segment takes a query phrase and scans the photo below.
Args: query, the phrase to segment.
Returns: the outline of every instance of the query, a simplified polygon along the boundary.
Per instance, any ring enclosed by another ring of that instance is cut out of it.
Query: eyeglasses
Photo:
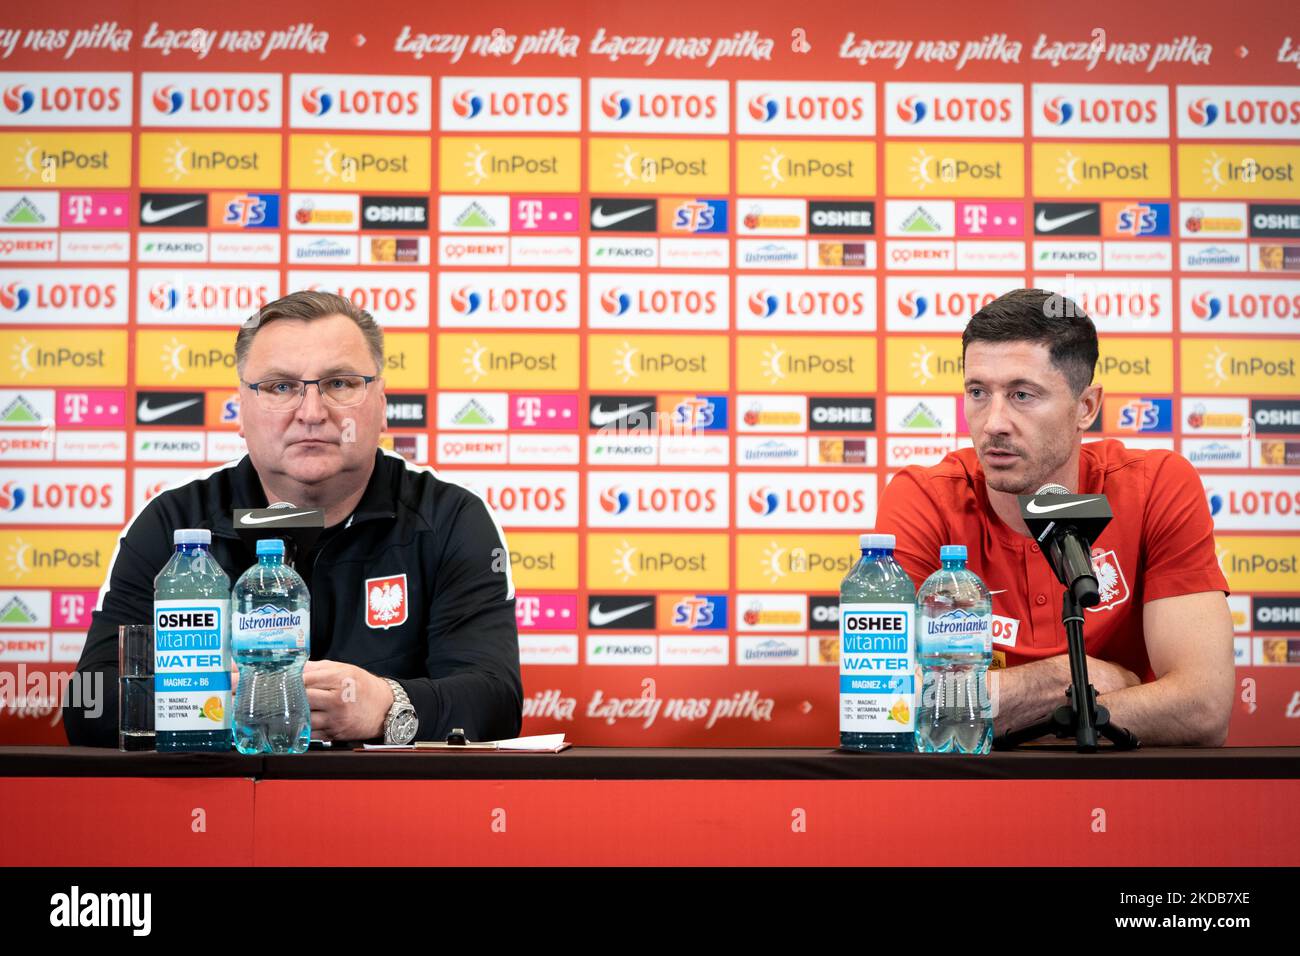
[[[334,407],[351,407],[361,404],[365,400],[368,384],[376,380],[377,376],[369,375],[339,375],[316,380],[271,379],[253,383],[245,383],[255,394],[259,405],[269,410],[280,411],[295,410],[300,406],[305,396],[307,386],[316,385],[323,402]]]

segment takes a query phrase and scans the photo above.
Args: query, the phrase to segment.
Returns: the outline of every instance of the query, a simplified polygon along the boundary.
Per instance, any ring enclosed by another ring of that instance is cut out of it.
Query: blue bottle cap
[[[891,534],[882,534],[871,533],[867,534],[861,534],[859,538],[860,549],[875,550],[894,550],[896,545],[896,537]]]
[[[284,543],[282,539],[269,538],[259,539],[256,543],[256,553],[258,556],[267,555],[278,555],[282,556],[285,552]]]
[[[941,561],[954,560],[967,560],[967,548],[963,545],[941,545],[940,555]]]

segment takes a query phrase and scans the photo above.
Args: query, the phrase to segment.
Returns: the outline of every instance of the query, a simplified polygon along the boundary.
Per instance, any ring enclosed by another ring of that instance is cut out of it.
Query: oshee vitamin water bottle
[[[310,652],[310,601],[308,588],[299,574],[284,563],[284,542],[279,539],[261,539],[256,544],[258,563],[241,575],[234,588],[234,617],[232,645],[240,677],[236,694],[234,725],[235,746],[242,754],[306,752],[310,741],[310,715],[302,673]]]
[[[884,534],[860,535],[861,558],[842,582],[840,601],[840,737],[842,750],[913,751],[914,745],[916,680],[914,634],[915,589],[909,577],[894,558],[895,536]]]
[[[211,531],[200,529],[183,529],[174,531],[175,552],[155,580],[154,624],[155,632],[155,714],[156,750],[161,751],[227,751],[231,748],[230,715],[230,585],[228,577],[210,553]]]

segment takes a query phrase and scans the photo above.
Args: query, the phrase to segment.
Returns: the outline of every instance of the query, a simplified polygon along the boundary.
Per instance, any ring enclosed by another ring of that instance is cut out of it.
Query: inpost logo
[[[1300,341],[1291,338],[1265,339],[1214,339],[1184,338],[1181,345],[1181,364],[1182,388],[1191,391],[1207,390],[1222,394],[1249,394],[1292,395],[1300,393]]]
[[[351,191],[361,190],[427,192],[432,182],[428,138],[411,136],[370,137],[366,136],[294,134],[290,141],[290,184],[291,188]]]
[[[871,336],[740,336],[738,342],[738,388],[748,391],[854,393],[874,391],[876,384],[876,339]]]
[[[509,555],[512,578],[518,588],[572,590],[578,586],[578,542],[576,534],[565,532],[538,532],[512,531],[509,540]]]
[[[0,586],[82,587],[88,588],[101,586],[108,570],[108,562],[119,536],[117,531],[61,531],[28,530],[0,533]]]
[[[385,364],[384,375],[386,387],[392,389],[426,389],[429,385],[429,334],[424,332],[385,332]]]
[[[587,586],[594,590],[725,590],[729,585],[729,562],[730,540],[727,534],[630,534],[593,532],[587,535]]]
[[[795,591],[835,591],[857,558],[856,540],[848,534],[742,534],[737,535],[737,587],[744,590]]]
[[[234,334],[228,331],[181,331],[140,331],[136,333],[137,384],[153,386],[190,386],[215,387],[230,386],[237,378],[234,348]]]
[[[590,387],[596,390],[725,390],[730,382],[729,341],[726,336],[697,335],[685,336],[657,335],[590,335],[587,340]]]
[[[259,133],[236,134],[220,133],[142,133],[140,137],[140,182],[143,187],[278,189],[281,185],[281,139],[279,134]]]
[[[868,196],[876,193],[876,155],[874,142],[843,142],[783,140],[740,141],[737,146],[738,190],[756,195],[837,195]]]
[[[1300,593],[1300,538],[1290,537],[1230,536],[1216,535],[1215,542],[1216,557],[1230,588],[1235,592],[1263,591],[1268,592]]]
[[[580,149],[578,138],[558,137],[534,138],[512,137],[443,137],[439,143],[439,180],[442,191],[477,192],[576,192],[579,188]]]
[[[1018,197],[1024,194],[1024,165],[1023,148],[1020,144],[905,142],[886,143],[886,190],[891,195],[987,197]]]
[[[1208,146],[1179,145],[1179,192],[1185,197],[1266,199],[1295,199],[1300,197],[1300,188],[1297,184],[1297,171],[1300,167],[1300,148],[1284,146],[1260,146],[1216,144]]]
[[[130,186],[131,135],[127,133],[30,133],[0,134],[0,186],[32,187],[95,186]]]
[[[724,194],[730,191],[730,170],[728,141],[715,139],[625,139],[609,138],[593,140],[589,143],[588,174],[591,191],[601,193]]]
[[[520,388],[577,388],[579,361],[577,335],[514,335],[484,334],[480,335],[440,333],[438,337],[438,383],[443,388],[461,387],[474,390]]]
[[[960,336],[909,337],[889,337],[886,342],[887,386],[891,392],[911,392],[951,394],[961,394],[964,390],[964,369]]]
[[[1036,195],[1042,197],[1122,197],[1147,198],[1170,195],[1170,148],[1164,145],[1106,144],[1071,143],[1067,144],[1035,143],[1033,147],[1033,187]]]
[[[93,331],[79,330],[74,337],[64,332],[27,330],[23,331],[0,331],[0,354],[7,357],[11,380],[27,386],[50,385],[124,385],[126,378],[126,333],[122,331]]]
[[[1173,344],[1168,338],[1122,338],[1111,336],[1100,340],[1100,352],[1095,372],[1097,383],[1102,385],[1108,394],[1167,393],[1173,391]]]

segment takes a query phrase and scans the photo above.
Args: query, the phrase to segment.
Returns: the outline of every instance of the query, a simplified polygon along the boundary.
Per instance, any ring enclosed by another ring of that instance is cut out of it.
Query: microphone
[[[1091,559],[1091,547],[1113,517],[1105,495],[1072,495],[1060,484],[1046,484],[1033,495],[1018,495],[1022,517],[1057,577],[1081,607],[1094,607],[1100,600],[1097,578]]]
[[[234,509],[232,522],[239,536],[250,550],[255,550],[257,541],[264,538],[280,538],[286,542],[286,564],[293,565],[296,556],[307,551],[314,545],[324,529],[324,513],[322,509],[303,509],[287,502],[278,502],[262,509]]]

